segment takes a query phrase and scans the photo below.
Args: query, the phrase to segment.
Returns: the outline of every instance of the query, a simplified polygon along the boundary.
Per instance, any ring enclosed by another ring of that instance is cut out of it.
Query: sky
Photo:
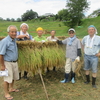
[[[21,18],[21,14],[22,16],[23,14],[24,13],[28,10],[32,9],[33,11],[37,12],[39,16],[44,15],[46,13],[50,13],[57,14],[58,12],[59,11],[66,8],[65,5],[66,7],[66,0],[0,0],[0,17],[4,18],[3,19],[9,18],[12,19],[10,18],[18,19],[16,18]],[[87,15],[85,16],[87,16],[93,12],[95,10],[99,9],[100,7],[100,0],[88,0],[89,3],[90,1],[90,6],[88,7],[90,7],[88,11],[84,13]]]

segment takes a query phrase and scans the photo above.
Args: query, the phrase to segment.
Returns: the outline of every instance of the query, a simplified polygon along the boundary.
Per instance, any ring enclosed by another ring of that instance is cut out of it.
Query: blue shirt
[[[4,60],[7,61],[16,61],[18,58],[18,51],[16,43],[16,40],[11,38],[9,35],[8,36],[1,40],[0,43],[0,55],[3,55],[4,56]]]
[[[82,40],[82,45],[84,45],[84,53],[87,55],[97,55],[95,54],[99,53],[100,47],[100,36],[98,36],[96,35],[93,41],[93,45],[92,48],[87,47],[86,44],[88,36],[89,35],[85,36]],[[91,41],[91,39],[89,39],[89,44]]]

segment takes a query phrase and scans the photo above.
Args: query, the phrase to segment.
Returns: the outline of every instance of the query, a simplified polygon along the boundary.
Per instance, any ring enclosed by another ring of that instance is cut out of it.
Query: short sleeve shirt
[[[86,44],[88,35],[86,36],[82,39],[82,44],[84,47],[84,53],[87,55],[94,55],[98,53],[100,49],[100,36],[98,36],[96,35],[93,41],[93,45],[92,48],[86,47]],[[90,39],[89,41],[91,41]]]
[[[4,60],[7,61],[16,61],[18,58],[18,51],[16,41],[16,39],[12,39],[8,34],[8,36],[1,40],[0,43],[0,55],[3,55],[4,56]]]
[[[46,40],[51,41],[57,41],[59,39],[56,37],[53,38],[50,36],[46,38],[48,39]]]
[[[66,45],[66,57],[68,58],[75,59],[77,56],[77,49],[80,49],[81,48],[81,44],[79,39],[77,39],[77,38],[73,41],[71,46],[68,45],[69,40],[70,42],[69,38],[64,39],[66,40],[62,40],[62,43]]]
[[[41,37],[37,36],[33,38],[35,39],[34,40],[38,42],[41,42],[42,40],[47,41],[46,37],[42,36]]]

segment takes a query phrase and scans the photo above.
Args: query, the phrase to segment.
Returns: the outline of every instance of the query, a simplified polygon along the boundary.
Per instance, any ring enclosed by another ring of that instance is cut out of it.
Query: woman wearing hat
[[[17,31],[17,36],[16,37],[18,41],[24,41],[29,40],[33,40],[32,37],[28,32],[29,27],[28,24],[24,23],[23,22],[20,26],[20,30],[21,29],[18,33]],[[24,79],[28,79],[27,76],[28,72],[26,71],[24,71],[24,76],[23,77]],[[21,71],[19,74],[19,79],[21,79]]]

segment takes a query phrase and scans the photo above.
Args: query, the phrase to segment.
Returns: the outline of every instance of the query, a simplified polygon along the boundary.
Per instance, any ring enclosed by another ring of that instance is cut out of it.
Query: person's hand
[[[27,35],[24,36],[29,39],[30,37]]]
[[[4,71],[6,69],[5,66],[1,66],[1,70]]]
[[[100,53],[97,53],[95,56],[99,57],[100,55]]]
[[[40,41],[43,43],[46,41],[44,40]]]
[[[78,62],[80,62],[80,57],[78,57],[80,56],[76,57],[75,61]]]

